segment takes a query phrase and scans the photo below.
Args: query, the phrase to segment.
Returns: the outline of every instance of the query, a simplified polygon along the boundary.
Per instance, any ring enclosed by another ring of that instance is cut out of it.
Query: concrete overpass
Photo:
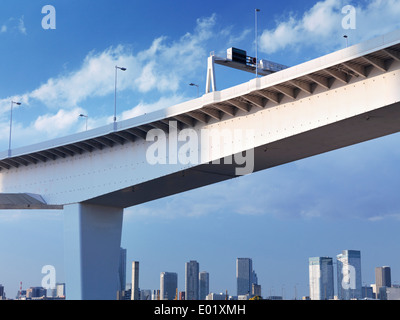
[[[55,208],[64,210],[67,295],[68,299],[115,299],[117,287],[117,269],[124,208],[269,168],[400,131],[400,30],[380,37],[222,91],[210,92],[196,99],[155,112],[66,137],[12,150],[10,156],[7,151],[0,154],[0,209]],[[160,156],[165,152],[164,162]]]

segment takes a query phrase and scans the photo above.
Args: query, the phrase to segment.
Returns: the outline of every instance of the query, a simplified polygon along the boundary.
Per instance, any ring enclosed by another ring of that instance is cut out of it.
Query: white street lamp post
[[[127,69],[123,67],[121,67],[115,66],[115,89],[114,106],[114,124],[116,121],[116,103],[117,87],[117,71],[118,69],[122,71],[126,71]]]
[[[13,104],[20,105],[22,104],[19,102],[17,102],[11,101],[11,106],[10,110],[11,108],[10,121],[10,125],[9,142],[8,155],[10,158],[11,154],[11,141],[12,125],[12,118]]]

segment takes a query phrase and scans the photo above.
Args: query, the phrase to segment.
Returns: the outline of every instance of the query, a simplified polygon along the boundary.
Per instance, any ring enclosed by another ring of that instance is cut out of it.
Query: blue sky
[[[188,83],[198,83],[201,95],[205,91],[206,59],[211,51],[223,56],[227,48],[234,46],[247,50],[249,55],[255,54],[254,9],[259,7],[258,22],[259,57],[291,66],[343,48],[346,44],[342,35],[349,34],[349,46],[399,28],[400,0],[344,1],[229,1],[147,1],[3,0],[0,5],[0,150],[8,149],[10,101],[22,101],[21,107],[14,106],[12,145],[17,147],[85,130],[85,121],[77,116],[81,113],[88,114],[88,129],[111,123],[114,109],[114,68],[116,64],[128,68],[118,76],[118,121],[197,97],[197,90]],[[374,267],[385,265],[392,266],[392,280],[400,282],[399,234],[400,210],[398,191],[400,184],[398,167],[400,135],[396,134],[254,174],[127,209],[124,218],[122,246],[127,249],[128,261],[139,260],[141,265],[140,287],[144,289],[158,289],[160,271],[178,272],[178,290],[184,290],[184,263],[194,259],[200,263],[200,269],[210,272],[210,289],[214,292],[236,293],[235,262],[237,257],[251,257],[264,295],[284,294],[287,299],[308,294],[308,258],[312,256],[335,256],[345,249],[361,250],[363,283],[374,283]],[[41,267],[48,264],[56,266],[58,282],[64,282],[63,257],[63,222],[62,211],[1,211],[0,216],[0,281],[9,297],[14,297],[22,280],[24,288],[41,285]],[[223,89],[249,80],[252,75],[217,66],[217,89]],[[356,8],[356,30],[344,30],[341,23],[343,6],[349,4]],[[42,6],[52,4],[56,10],[56,30],[42,29]]]

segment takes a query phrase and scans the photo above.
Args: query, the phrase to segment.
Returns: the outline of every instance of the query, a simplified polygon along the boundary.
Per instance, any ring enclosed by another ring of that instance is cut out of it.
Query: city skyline
[[[73,3],[63,0],[55,2],[57,23],[54,29],[44,29],[42,8],[53,1],[4,0],[0,6],[0,39],[7,50],[0,51],[2,80],[0,88],[0,149],[7,150],[9,141],[10,117],[10,101],[20,101],[22,105],[14,105],[12,144],[15,148],[83,131],[112,122],[114,106],[114,73],[116,64],[126,67],[127,71],[119,75],[117,120],[126,119],[193,99],[204,93],[207,57],[211,51],[223,56],[230,47],[242,48],[254,54],[254,9],[258,8],[258,57],[293,66],[400,28],[398,1],[350,1],[315,0],[278,2],[250,1],[245,11],[240,1],[229,6],[209,0],[199,3],[154,1],[129,3],[100,0],[95,7],[88,1]],[[179,291],[184,291],[182,277],[185,262],[195,258],[210,275],[210,292],[236,292],[235,261],[236,257],[252,257],[263,292],[295,294],[308,295],[308,257],[327,256],[336,257],[340,248],[353,248],[362,252],[362,278],[367,284],[375,281],[375,266],[391,266],[393,284],[400,280],[400,259],[391,253],[399,251],[400,205],[397,201],[400,177],[398,169],[400,135],[389,136],[291,163],[243,177],[130,208],[125,211],[121,246],[127,249],[126,261],[140,261],[140,287],[155,288],[159,285],[159,272],[177,270]],[[42,266],[53,265],[57,273],[57,282],[65,282],[64,271],[63,215],[61,211],[34,211],[2,210],[0,214],[0,283],[4,285],[7,296],[15,296],[22,281],[24,287],[39,286],[43,277]],[[218,91],[247,81],[255,76],[218,67],[217,74]],[[344,29],[342,8],[347,5],[354,5],[357,19],[355,29]],[[125,281],[131,281],[129,271]]]
[[[375,281],[369,283],[362,280],[360,271],[363,267],[360,251],[347,249],[336,255],[333,263],[334,258],[325,256],[319,257],[309,257],[307,275],[309,283],[307,292],[303,295],[299,294],[298,289],[295,284],[292,294],[284,285],[280,288],[266,287],[260,286],[261,294],[252,294],[248,297],[259,295],[264,299],[272,297],[281,297],[285,300],[308,298],[312,300],[327,300],[336,298],[344,300],[349,300],[353,298],[362,299],[366,293],[362,291],[367,287],[379,293],[379,287],[395,287],[400,288],[400,282],[396,280],[392,281],[390,266],[374,267]],[[125,282],[125,291],[130,289],[129,296],[124,293],[130,300],[141,300],[140,296],[141,292],[160,300],[175,300],[182,293],[186,294],[186,288],[190,287],[192,300],[205,300],[200,298],[202,289],[207,288],[208,293],[219,294],[237,297],[248,293],[239,292],[244,280],[248,282],[246,286],[250,288],[251,283],[258,284],[258,278],[253,267],[252,258],[235,258],[235,265],[236,275],[234,281],[236,285],[236,292],[230,292],[226,289],[210,291],[210,275],[208,271],[198,271],[200,264],[196,259],[185,263],[185,271],[179,287],[179,272],[173,271],[160,271],[159,276],[159,287],[140,287],[140,261],[126,261],[126,267],[120,266],[118,272],[118,279],[122,279],[121,275],[131,274],[135,282]],[[194,299],[196,289],[192,289],[194,278],[197,274],[197,286],[198,298]],[[30,290],[42,290],[40,286],[32,286],[25,288],[21,286],[22,291]],[[120,254],[120,261],[124,260],[127,250],[121,247]],[[8,299],[14,299],[14,296],[9,296],[0,282],[2,291]],[[116,294],[117,299],[123,299],[121,292]],[[357,272],[347,272],[353,268]],[[62,284],[65,291],[65,283]],[[127,272],[131,268],[131,273]],[[57,283],[57,288],[61,283]],[[373,285],[377,289],[372,289]]]
[[[185,279],[184,277],[185,291],[178,290],[178,272],[160,272],[161,279],[167,275],[173,275],[173,281],[172,288],[174,293],[167,300],[174,300],[177,296],[175,293],[175,289],[180,293],[186,293],[186,288],[193,286],[193,277],[197,275],[199,297],[201,297],[202,275],[208,294],[227,294],[230,296],[250,295],[249,296],[259,295],[263,298],[280,296],[284,299],[297,299],[308,298],[312,300],[330,300],[336,298],[344,300],[349,300],[353,298],[362,299],[365,297],[363,290],[366,286],[371,288],[375,285],[377,295],[379,292],[379,287],[391,287],[391,269],[389,266],[375,267],[375,283],[367,283],[361,280],[361,271],[362,267],[361,256],[361,252],[357,250],[350,250],[346,249],[335,256],[335,263],[332,257],[308,257],[309,268],[308,272],[309,280],[309,290],[308,294],[301,297],[297,296],[296,287],[292,298],[285,297],[283,286],[281,294],[271,294],[271,289],[266,293],[257,294],[251,293],[251,284],[258,284],[258,278],[253,266],[252,258],[236,258],[236,295],[226,290],[209,291],[209,272],[205,271],[198,271],[200,263],[195,259],[185,263]],[[149,291],[156,291],[159,289],[153,288],[140,288],[140,290]],[[163,288],[162,280],[160,280],[160,301],[162,296]],[[395,286],[400,287],[399,283],[395,280]],[[127,283],[127,289],[131,285]],[[205,300],[200,298],[194,300]],[[191,294],[193,298],[193,291]]]

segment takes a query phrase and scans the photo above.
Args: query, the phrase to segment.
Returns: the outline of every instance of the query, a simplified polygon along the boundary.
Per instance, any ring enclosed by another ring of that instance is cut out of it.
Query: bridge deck
[[[239,112],[249,113],[254,109],[263,109],[279,105],[285,97],[295,101],[300,92],[311,95],[318,87],[328,91],[336,80],[346,85],[353,78],[368,78],[372,69],[377,69],[384,74],[393,61],[400,61],[400,31],[396,31],[389,34],[333,53],[278,72],[222,91],[213,92],[193,100],[161,110],[84,132],[12,150],[10,157],[7,151],[0,153],[0,171],[46,162],[112,147],[140,139],[145,139],[147,132],[153,128],[158,128],[168,132],[170,120],[177,121],[179,128],[194,127],[199,123],[204,124],[213,123],[235,117]]]

